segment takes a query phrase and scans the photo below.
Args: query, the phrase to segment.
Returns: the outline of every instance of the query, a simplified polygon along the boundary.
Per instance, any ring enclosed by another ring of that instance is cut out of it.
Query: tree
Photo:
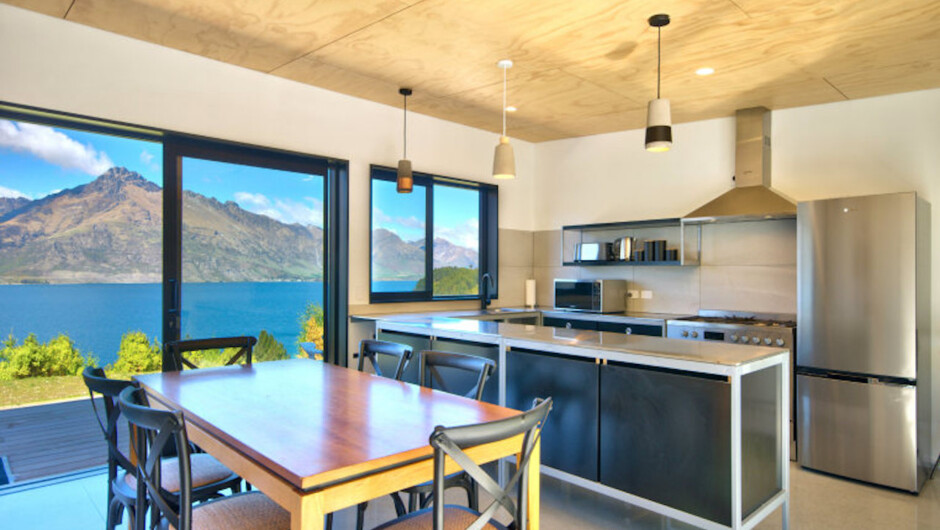
[[[30,333],[22,344],[17,344],[12,335],[3,343],[3,348],[0,352],[0,379],[14,379],[41,376],[76,375],[80,373],[84,367],[95,362],[93,358],[83,356],[68,336],[61,334],[44,344],[39,342],[35,334]]]
[[[323,337],[324,333],[323,322],[324,324],[324,314],[322,306],[313,302],[308,303],[304,312],[299,319],[299,323],[301,327],[301,332],[298,338],[298,346],[299,352],[298,357],[308,357],[304,350],[300,347],[300,343],[307,342],[312,342],[318,350],[323,351],[324,347]]]
[[[110,370],[125,374],[132,374],[157,371],[161,369],[162,363],[162,356],[160,344],[155,337],[151,343],[142,331],[131,331],[123,334],[118,352],[118,358]]]
[[[289,358],[286,349],[282,343],[278,341],[270,334],[266,330],[262,330],[259,334],[257,343],[253,351],[253,360],[256,362],[287,359]]]
[[[434,269],[433,274],[433,293],[449,295],[474,295],[478,293],[479,271],[474,268],[448,267]],[[423,278],[416,283],[415,291],[424,291],[427,279]]]

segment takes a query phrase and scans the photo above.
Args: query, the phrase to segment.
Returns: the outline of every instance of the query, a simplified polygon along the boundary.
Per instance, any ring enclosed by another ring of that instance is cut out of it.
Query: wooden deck
[[[79,400],[0,410],[0,455],[7,458],[14,484],[26,481],[104,465],[107,461],[107,447],[87,397]],[[119,434],[122,444],[126,439],[126,424]],[[99,411],[103,414],[103,405],[98,398]]]

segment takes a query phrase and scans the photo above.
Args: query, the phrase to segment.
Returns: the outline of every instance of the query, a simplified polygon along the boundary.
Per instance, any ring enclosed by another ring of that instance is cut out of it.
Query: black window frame
[[[163,192],[162,275],[162,343],[179,339],[181,261],[182,199],[181,165],[183,156],[304,172],[316,171],[325,176],[324,205],[324,355],[327,362],[343,366],[347,364],[348,276],[348,202],[349,192],[348,161],[327,157],[194,135],[168,130],[13,103],[0,100],[0,118],[155,142],[161,144],[163,155]],[[166,370],[173,364],[164,359],[162,369]],[[268,160],[275,165],[258,164]]]
[[[413,172],[414,186],[426,186],[425,227],[426,250],[425,255],[425,291],[374,292],[372,288],[373,276],[373,202],[372,185],[375,180],[395,182],[397,178],[397,168],[373,164],[370,167],[369,189],[370,193],[369,222],[369,275],[368,279],[370,303],[424,302],[482,299],[482,287],[476,295],[448,295],[434,296],[433,291],[434,185],[442,185],[479,191],[479,243],[478,248],[479,272],[478,283],[482,285],[482,275],[488,272],[493,280],[494,288],[489,299],[498,300],[499,285],[498,272],[498,185],[420,172]]]

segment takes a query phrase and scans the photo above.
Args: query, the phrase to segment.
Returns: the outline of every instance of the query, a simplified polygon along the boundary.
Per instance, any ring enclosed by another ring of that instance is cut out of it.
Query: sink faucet
[[[495,285],[493,279],[489,273],[483,273],[481,280],[481,309],[485,311],[491,302],[491,297],[492,293],[495,289]]]

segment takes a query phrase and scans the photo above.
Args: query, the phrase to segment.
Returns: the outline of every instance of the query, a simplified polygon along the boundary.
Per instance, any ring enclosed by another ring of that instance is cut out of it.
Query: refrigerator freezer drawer
[[[875,383],[863,383],[805,375],[797,375],[797,416],[799,424],[799,461],[802,466],[838,475],[909,491],[918,491],[916,420],[916,387]]]

